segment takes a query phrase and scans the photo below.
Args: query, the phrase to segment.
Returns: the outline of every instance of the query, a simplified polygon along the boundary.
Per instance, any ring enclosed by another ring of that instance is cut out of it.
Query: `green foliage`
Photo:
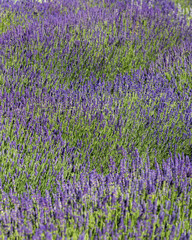
[[[89,156],[90,166],[90,172],[94,169],[101,175],[101,164],[104,168],[104,177],[109,173],[109,158],[112,157],[119,172],[121,158],[125,158],[123,152],[117,150],[117,145],[127,149],[130,144],[136,148],[144,160],[149,156],[151,166],[154,170],[154,158],[160,164],[169,157],[170,152],[174,154],[174,147],[177,143],[177,153],[184,153],[192,158],[191,139],[182,140],[177,138],[186,132],[185,125],[180,116],[186,105],[182,102],[170,101],[167,105],[167,110],[159,115],[157,109],[161,107],[159,101],[162,95],[153,101],[149,98],[149,103],[138,97],[136,93],[129,92],[117,105],[116,101],[107,115],[104,110],[109,109],[107,105],[102,109],[96,109],[92,112],[87,110],[85,115],[80,107],[68,110],[60,108],[54,113],[53,108],[50,104],[46,105],[36,103],[33,115],[37,120],[37,124],[43,108],[49,113],[49,120],[55,130],[61,130],[63,139],[69,143],[69,147],[77,146],[77,141],[82,141],[82,148],[76,150],[83,157],[73,160],[77,170],[73,171],[67,164],[67,160],[61,161],[59,145],[54,141],[47,143],[38,142],[39,136],[35,128],[34,135],[20,123],[20,128],[16,130],[15,123],[16,115],[10,120],[5,116],[1,117],[1,122],[6,121],[6,127],[0,132],[1,138],[5,133],[10,138],[9,142],[15,141],[17,145],[23,145],[25,156],[23,164],[18,163],[20,151],[16,148],[11,147],[7,140],[2,140],[0,148],[1,155],[0,162],[3,171],[0,172],[0,178],[4,187],[4,191],[9,192],[10,188],[14,188],[19,195],[26,191],[26,183],[34,189],[38,188],[45,197],[45,190],[51,190],[55,194],[57,187],[55,183],[56,176],[52,174],[53,170],[60,172],[63,166],[63,175],[65,180],[71,180],[76,175],[78,180],[81,172],[79,166],[85,162],[86,151],[91,144],[92,151]],[[165,25],[154,30],[154,26],[149,27],[148,19],[139,19],[135,25],[123,17],[123,26],[125,30],[130,30],[131,38],[127,39],[122,43],[118,37],[119,33],[118,24],[113,21],[113,28],[107,21],[99,22],[96,26],[92,25],[94,30],[87,28],[84,24],[75,28],[71,26],[70,31],[72,36],[69,42],[65,39],[59,38],[59,28],[55,28],[55,41],[51,47],[55,48],[60,44],[61,50],[54,53],[43,63],[43,59],[51,53],[50,45],[46,49],[43,43],[26,42],[21,46],[9,46],[6,50],[6,56],[1,60],[7,70],[13,67],[17,71],[21,66],[26,67],[32,66],[37,72],[41,70],[42,82],[42,87],[47,87],[50,91],[54,86],[58,89],[60,84],[69,84],[82,76],[87,81],[92,71],[97,79],[105,75],[107,80],[113,83],[117,74],[132,74],[132,69],[149,69],[150,63],[156,63],[160,58],[159,49],[162,43],[165,47],[160,54],[165,53],[176,45],[180,45],[182,41],[178,32],[173,29],[171,36]],[[96,227],[105,228],[106,221],[113,219],[117,228],[122,213],[120,202],[112,207],[108,201],[108,215],[106,216],[100,208],[90,214],[92,200],[86,195],[85,214],[89,212],[89,227],[84,238],[88,239],[88,230],[92,231],[94,237],[96,233]],[[182,194],[178,202],[176,189],[164,185],[159,191],[150,196],[144,191],[141,198],[147,201],[149,197],[154,202],[157,198],[158,214],[161,206],[166,204],[166,200],[171,200],[171,209],[166,212],[169,216],[173,210],[173,204],[176,200],[181,210],[180,221],[184,221],[184,198]],[[22,17],[8,11],[1,12],[0,35],[25,22]],[[183,71],[178,74],[176,80],[179,91],[184,92],[186,87],[192,90],[191,76],[185,68],[183,63]],[[77,228],[73,218],[67,222],[67,237],[77,239],[85,227]],[[132,220],[131,229],[136,225],[140,212],[134,212],[132,205],[133,197],[130,197],[128,211],[123,222],[128,225],[128,219]],[[30,85],[29,76],[19,76],[15,79],[19,84],[17,90],[22,91],[22,86],[26,87]],[[168,121],[163,115],[169,115],[171,110],[176,110],[178,105],[182,106],[178,116],[171,115]],[[165,218],[162,224],[165,230],[162,237],[168,239],[171,233],[165,229],[169,217]],[[33,54],[29,63],[23,52],[27,50],[33,52],[37,49],[37,55]],[[98,38],[93,34],[97,30],[98,34],[105,33],[102,44],[98,44]],[[62,49],[69,45],[69,50],[66,54],[64,63],[60,56]],[[12,178],[16,171],[23,171],[24,165],[26,174],[22,174],[13,182]],[[92,115],[103,114],[104,121],[90,120]],[[115,130],[115,125],[120,118],[122,122],[126,122],[121,130]],[[5,89],[5,78],[1,72],[0,77],[0,89]],[[150,112],[149,117],[153,118],[152,122],[148,123],[143,114],[144,110]],[[59,222],[53,239],[56,239],[57,232],[61,232],[63,227]],[[72,72],[63,76],[68,67],[66,63],[73,66]],[[165,77],[171,82],[172,75],[168,72],[164,72]],[[57,73],[58,81],[54,83],[51,75]],[[155,228],[160,225],[158,219],[153,230],[153,239],[155,239]],[[33,233],[40,223],[40,218],[34,224]],[[150,34],[159,34],[154,42]],[[189,205],[190,216],[192,216],[192,200]],[[190,227],[186,222],[183,228],[189,231]],[[92,7],[97,5],[89,0],[88,5]],[[112,36],[116,38],[112,45],[109,41]],[[147,41],[144,47],[145,55],[142,51],[143,41]],[[121,196],[121,191],[117,186],[117,196]],[[46,153],[51,145],[54,152]],[[185,51],[183,59],[187,58],[189,52]],[[148,239],[144,231],[141,239]],[[114,123],[110,126],[109,121],[112,116]],[[171,193],[171,199],[167,194],[167,187]],[[117,106],[120,110],[118,114],[114,113]],[[36,95],[41,95],[41,90],[37,89]],[[28,103],[25,111],[29,112],[30,107]],[[131,163],[132,155],[128,153],[128,158]],[[161,128],[159,127],[165,119],[165,125]],[[39,162],[34,159],[41,154]],[[57,124],[56,119],[62,122],[61,126]],[[111,92],[111,96],[116,96],[117,92]],[[10,209],[14,208],[14,204],[10,202]],[[103,94],[102,99],[111,97]],[[145,40],[141,38],[143,31],[145,35]],[[81,41],[79,46],[75,44],[77,40]],[[114,190],[116,186],[111,186],[110,191]],[[122,240],[126,236],[122,231]],[[108,8],[107,3],[103,1],[105,7]],[[1,99],[1,106],[4,107],[4,103]],[[57,156],[58,162],[53,162]],[[47,163],[52,158],[52,164]],[[159,143],[155,137],[159,136]],[[6,176],[10,176],[6,183]],[[108,239],[113,239],[108,234]],[[34,202],[38,210],[39,206]],[[173,223],[177,226],[177,220]],[[108,194],[106,190],[104,197]],[[63,10],[67,12],[67,7]],[[14,236],[19,238],[19,234]],[[37,147],[34,151],[33,146]],[[178,240],[181,234],[180,230]],[[43,161],[46,156],[47,160]]]

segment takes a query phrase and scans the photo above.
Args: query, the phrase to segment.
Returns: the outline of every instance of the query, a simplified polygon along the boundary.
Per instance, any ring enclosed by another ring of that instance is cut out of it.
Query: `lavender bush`
[[[192,145],[191,141],[192,131],[192,34],[191,5],[177,1],[160,0],[148,1],[85,0],[21,1],[0,1],[0,127],[0,234],[3,239],[143,239],[192,239]],[[181,13],[181,5],[189,11]]]

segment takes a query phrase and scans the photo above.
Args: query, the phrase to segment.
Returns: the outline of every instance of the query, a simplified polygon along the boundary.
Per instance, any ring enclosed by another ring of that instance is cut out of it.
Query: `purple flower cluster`
[[[191,81],[192,71],[191,67],[192,57],[192,21],[188,26],[185,17],[179,17],[178,10],[173,2],[161,0],[153,1],[146,0],[140,1],[96,1],[92,3],[85,0],[55,0],[49,3],[41,3],[30,1],[14,2],[0,0],[0,11],[2,18],[0,25],[0,195],[0,234],[3,239],[167,239],[189,239],[192,235],[192,203],[191,199],[192,169],[192,89]]]
[[[12,209],[4,210],[1,219],[4,234],[13,234],[13,229],[16,228],[18,233],[26,237],[33,233],[36,224],[36,230],[33,239],[40,239],[42,232],[46,238],[53,239],[54,234],[54,230],[58,230],[57,240],[59,235],[71,237],[73,233],[78,234],[82,231],[84,235],[89,232],[90,236],[94,233],[95,239],[100,239],[108,234],[113,239],[134,237],[137,238],[141,236],[151,238],[154,236],[160,237],[163,231],[171,231],[170,237],[174,240],[174,235],[178,237],[185,220],[192,224],[189,210],[185,211],[186,207],[191,205],[191,199],[189,194],[191,191],[191,180],[188,176],[192,176],[192,165],[187,157],[179,156],[172,159],[172,157],[163,163],[162,171],[156,161],[156,170],[150,170],[149,158],[145,167],[142,167],[142,160],[136,150],[132,165],[129,167],[125,159],[121,161],[121,166],[119,174],[112,171],[105,177],[93,171],[89,172],[84,168],[77,182],[75,174],[71,180],[59,182],[59,178],[63,178],[60,173],[55,180],[57,187],[57,192],[53,194],[47,190],[44,198],[38,191],[32,190],[30,196],[26,186],[26,192],[18,197],[16,193],[11,190],[8,195],[2,190],[2,199],[1,208],[5,209],[8,203],[12,205]],[[113,161],[111,167],[115,169],[115,165]],[[186,233],[186,240],[189,233]],[[27,221],[27,228],[25,223]]]

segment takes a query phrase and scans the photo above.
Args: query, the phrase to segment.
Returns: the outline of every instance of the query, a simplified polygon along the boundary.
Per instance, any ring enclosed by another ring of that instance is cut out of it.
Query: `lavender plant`
[[[47,1],[7,1],[0,0],[0,50],[1,54],[0,71],[0,104],[1,108],[0,153],[0,200],[1,212],[0,233],[3,239],[158,239],[190,239],[192,235],[192,192],[191,188],[192,166],[191,132],[192,120],[191,81],[192,73],[191,64],[192,56],[191,51],[192,21],[178,12],[177,2],[160,0],[152,1],[93,1],[81,0],[65,1],[61,0]]]

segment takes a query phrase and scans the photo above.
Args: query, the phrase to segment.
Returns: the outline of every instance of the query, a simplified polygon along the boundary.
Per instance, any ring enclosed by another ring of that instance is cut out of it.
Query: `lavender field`
[[[25,0],[20,1],[0,0],[0,239],[39,239],[106,240],[111,239],[192,240],[192,2],[179,0],[56,0],[49,1]]]

